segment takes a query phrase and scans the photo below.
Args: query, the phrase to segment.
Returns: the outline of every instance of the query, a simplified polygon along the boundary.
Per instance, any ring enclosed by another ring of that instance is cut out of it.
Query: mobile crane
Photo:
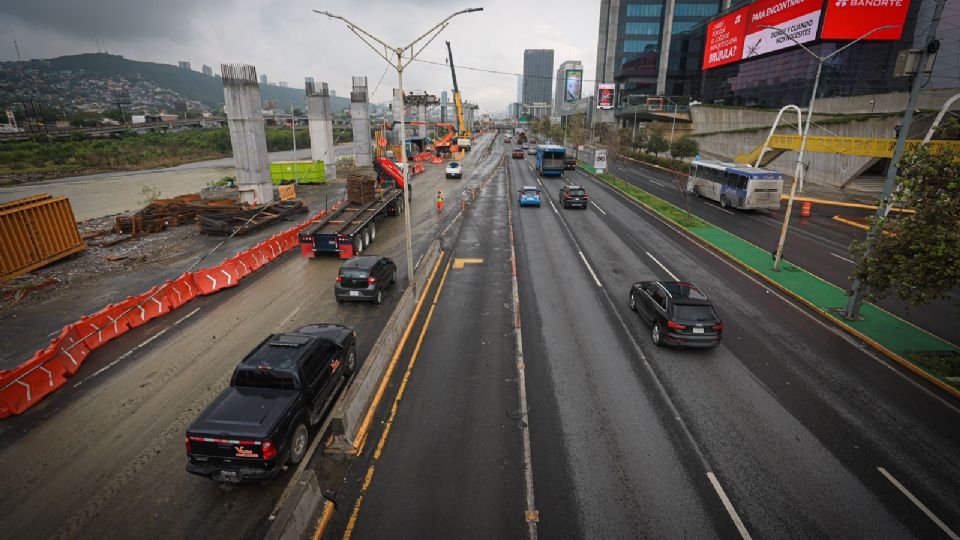
[[[464,121],[463,108],[461,95],[458,86],[452,54],[451,44],[448,40],[446,43],[448,49],[449,59],[453,83],[454,101],[456,107],[459,131],[458,133],[457,144],[461,149],[470,150],[472,141],[472,134],[467,128]]]

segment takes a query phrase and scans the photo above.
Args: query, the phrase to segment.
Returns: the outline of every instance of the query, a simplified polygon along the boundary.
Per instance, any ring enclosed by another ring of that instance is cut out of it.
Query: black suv
[[[383,289],[396,282],[396,264],[390,258],[375,256],[358,256],[344,262],[339,271],[335,286],[335,299],[340,303],[348,300],[371,301],[379,305],[383,300]]]
[[[723,324],[706,295],[692,284],[685,282],[670,282],[648,281],[633,284],[630,291],[630,308],[640,314],[641,318],[651,325],[651,336],[654,343],[658,346],[665,344],[689,347],[712,347],[721,343]]]
[[[241,361],[235,370],[230,384],[197,418],[187,429],[185,442],[188,459],[186,471],[219,481],[238,482],[267,479],[275,476],[285,463],[296,464],[303,459],[309,445],[311,427],[321,422],[356,368],[355,333],[351,328],[335,324],[312,324],[289,333],[270,335]]]
[[[562,207],[567,208],[573,206],[579,206],[586,209],[588,205],[588,197],[583,187],[579,185],[565,185],[560,189],[559,196],[559,203]]]

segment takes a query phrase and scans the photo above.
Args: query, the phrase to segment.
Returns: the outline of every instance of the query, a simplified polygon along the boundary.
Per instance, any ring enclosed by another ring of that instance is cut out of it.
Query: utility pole
[[[878,206],[876,215],[877,219],[871,227],[865,240],[865,248],[862,258],[868,258],[871,254],[878,235],[878,227],[881,221],[886,218],[889,211],[889,199],[893,191],[899,164],[913,118],[914,110],[922,85],[921,81],[923,72],[927,64],[929,56],[936,53],[939,47],[939,42],[936,38],[936,33],[945,4],[945,0],[937,0],[924,46],[921,50],[917,71],[913,76],[911,91],[898,135],[892,158],[886,174],[883,190]],[[864,285],[860,280],[855,278],[844,314],[844,318],[854,320],[858,318],[864,295]]]

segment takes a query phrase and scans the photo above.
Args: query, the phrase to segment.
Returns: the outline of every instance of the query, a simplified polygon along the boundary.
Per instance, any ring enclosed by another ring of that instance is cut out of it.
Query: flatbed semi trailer
[[[348,259],[361,253],[376,238],[376,221],[383,216],[398,216],[403,210],[403,189],[392,187],[381,192],[375,200],[362,204],[348,202],[332,213],[326,216],[319,221],[303,229],[299,234],[301,254],[311,258],[323,254],[337,254],[341,258]]]

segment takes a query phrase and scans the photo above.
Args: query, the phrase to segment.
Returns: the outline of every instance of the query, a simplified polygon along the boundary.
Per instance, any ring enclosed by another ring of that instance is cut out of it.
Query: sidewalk
[[[846,291],[785,260],[779,273],[772,270],[773,262],[769,252],[731,233],[705,222],[687,226],[671,216],[684,216],[683,210],[675,207],[676,212],[664,212],[662,208],[674,206],[651,195],[644,195],[656,199],[656,208],[638,200],[643,205],[694,236],[707,245],[758,277],[806,305],[849,333],[954,396],[960,398],[960,378],[953,372],[960,363],[960,348],[866,301],[861,308],[862,320],[852,321],[842,318],[836,310],[842,310],[848,301]],[[629,196],[625,182],[607,174],[597,177]],[[580,163],[583,169],[595,175],[593,167]]]

